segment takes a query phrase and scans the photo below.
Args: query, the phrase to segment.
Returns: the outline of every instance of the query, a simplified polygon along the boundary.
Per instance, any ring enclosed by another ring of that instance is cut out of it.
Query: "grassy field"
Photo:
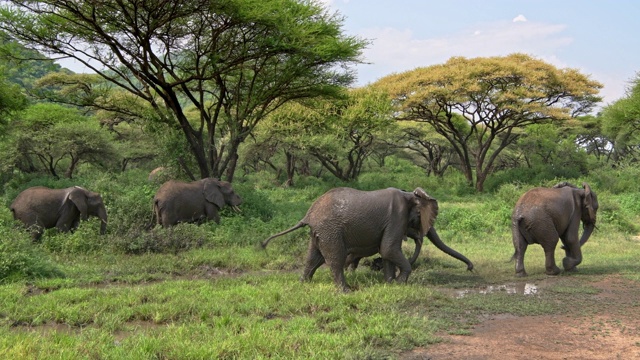
[[[327,267],[321,267],[311,283],[299,282],[308,239],[307,230],[301,230],[273,241],[265,252],[257,246],[261,240],[298,222],[315,198],[336,184],[322,183],[312,179],[299,181],[295,188],[280,188],[265,180],[248,179],[233,185],[245,201],[242,214],[224,211],[221,224],[181,225],[171,229],[142,230],[150,217],[150,201],[156,186],[144,182],[143,174],[122,175],[115,180],[106,175],[90,177],[84,185],[102,193],[111,216],[108,235],[97,236],[98,221],[90,221],[72,234],[46,233],[41,243],[32,244],[27,233],[14,224],[5,206],[0,211],[0,358],[27,359],[206,359],[318,358],[371,359],[398,357],[404,351],[440,342],[442,334],[468,334],[471,327],[488,314],[540,315],[572,312],[587,316],[598,308],[575,306],[595,291],[589,284],[613,273],[640,282],[640,241],[636,238],[640,193],[599,191],[600,206],[598,228],[583,250],[584,260],[578,273],[559,275],[560,281],[535,297],[507,291],[545,280],[543,250],[538,246],[529,247],[525,260],[529,278],[515,279],[510,229],[510,214],[517,197],[533,185],[507,184],[480,196],[454,190],[460,187],[458,178],[443,180],[396,176],[392,173],[368,177],[351,186],[368,189],[391,186],[410,188],[420,185],[439,200],[440,213],[435,225],[443,241],[475,262],[475,271],[467,273],[465,265],[426,243],[407,285],[385,283],[381,273],[369,269],[365,260],[355,272],[347,272],[347,281],[354,291],[344,294],[336,290]],[[17,194],[18,188],[5,192],[5,205]],[[407,255],[413,251],[412,241],[404,244]],[[559,264],[564,253],[558,247],[556,257]]]

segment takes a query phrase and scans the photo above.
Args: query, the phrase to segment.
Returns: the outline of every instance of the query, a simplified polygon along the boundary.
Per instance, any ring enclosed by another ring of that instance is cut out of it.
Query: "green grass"
[[[505,184],[493,193],[471,195],[427,188],[441,182],[430,179],[427,186],[415,180],[430,193],[440,195],[440,214],[435,226],[444,242],[474,261],[474,273],[467,272],[464,264],[446,255],[427,242],[407,285],[384,283],[382,274],[362,265],[354,272],[347,272],[347,281],[355,291],[345,294],[337,291],[327,267],[321,267],[311,283],[299,282],[308,240],[308,230],[300,230],[274,240],[265,251],[256,246],[268,236],[290,227],[303,217],[313,200],[333,185],[303,179],[296,188],[272,188],[262,182],[245,181],[233,186],[245,198],[242,215],[224,211],[221,224],[184,225],[168,230],[142,231],[140,224],[146,216],[146,200],[156,190],[129,174],[120,181],[100,176],[85,182],[107,192],[110,224],[107,236],[97,236],[98,222],[84,223],[74,235],[47,231],[41,243],[31,244],[27,233],[13,224],[8,213],[0,209],[0,270],[6,269],[0,287],[0,358],[41,359],[141,359],[164,358],[176,359],[353,358],[395,358],[400,352],[438,342],[443,334],[470,334],[470,328],[486,315],[506,313],[516,315],[568,314],[586,317],[602,308],[593,300],[598,290],[591,284],[611,274],[640,282],[640,243],[636,236],[638,193],[599,194],[601,206],[598,229],[583,249],[584,259],[578,272],[555,277],[550,285],[544,271],[544,255],[540,246],[530,246],[524,259],[529,278],[515,279],[509,215],[518,196],[529,186]],[[361,188],[373,188],[386,181],[389,186],[411,188],[409,177],[397,176],[392,167],[383,179],[365,176]],[[490,287],[522,285],[527,282],[542,286],[539,294],[530,296],[502,291],[482,292]],[[413,251],[412,241],[404,244],[407,254]],[[560,263],[564,252],[556,249],[556,262]]]

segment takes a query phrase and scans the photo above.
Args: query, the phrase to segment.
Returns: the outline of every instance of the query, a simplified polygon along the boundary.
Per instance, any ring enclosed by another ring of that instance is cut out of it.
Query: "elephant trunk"
[[[107,221],[107,214],[106,209],[103,204],[98,210],[97,216],[101,221],[100,230],[100,234],[103,235],[106,233]]]
[[[415,250],[413,255],[412,256],[409,260],[410,264],[413,265],[416,261],[421,251],[422,243],[423,243],[423,239],[421,238],[415,237],[417,238],[413,238],[415,242]]]
[[[580,246],[584,245],[588,240],[592,233],[595,227],[595,222],[590,222],[592,223],[584,223],[583,226],[583,232],[579,242],[580,242]]]
[[[467,271],[473,271],[473,265],[471,261],[463,255],[447,246],[439,237],[434,227],[431,227],[427,233],[427,236],[432,243],[439,249],[445,253],[467,264]]]

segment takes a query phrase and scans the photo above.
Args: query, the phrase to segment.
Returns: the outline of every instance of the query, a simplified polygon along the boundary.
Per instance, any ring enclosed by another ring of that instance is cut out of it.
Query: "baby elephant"
[[[21,192],[11,204],[10,209],[15,219],[21,221],[24,225],[32,230],[32,236],[34,240],[39,240],[45,229],[56,227],[62,232],[73,230],[77,228],[80,220],[87,220],[89,216],[97,216],[101,221],[100,233],[105,234],[107,222],[107,212],[100,194],[76,186],[64,189],[52,189],[39,186],[29,188]]]
[[[524,266],[524,255],[529,244],[539,243],[543,248],[545,253],[546,275],[557,275],[561,271],[555,264],[554,252],[559,239],[562,241],[566,256],[563,260],[564,271],[572,271],[582,260],[581,246],[585,244],[595,228],[597,211],[599,206],[596,194],[591,189],[587,183],[583,183],[583,187],[579,188],[566,182],[562,182],[551,188],[534,188],[525,193],[517,202],[512,215],[512,234],[515,251],[512,259],[516,260],[515,270],[517,276],[527,276]],[[578,234],[581,220],[583,224],[583,233],[579,239]]]
[[[311,230],[311,237],[303,276],[301,280],[311,280],[316,270],[326,262],[331,270],[335,284],[344,291],[349,291],[345,280],[344,268],[348,260],[369,256],[379,253],[383,260],[385,279],[390,282],[396,278],[396,267],[401,269],[396,281],[406,282],[411,270],[411,266],[401,249],[402,241],[408,236],[421,241],[425,235],[441,250],[467,264],[469,271],[474,266],[467,258],[446,246],[440,239],[432,226],[438,213],[437,201],[420,188],[416,188],[412,193],[393,188],[371,191],[363,191],[343,187],[333,189],[318,198],[312,205],[304,218],[291,228],[269,237],[262,244],[263,248],[272,239],[308,225]]]
[[[164,227],[169,227],[181,222],[200,222],[213,219],[218,224],[220,220],[218,211],[226,205],[231,206],[235,211],[239,211],[238,206],[242,204],[242,199],[234,191],[230,183],[212,178],[207,178],[188,183],[172,180],[164,183],[157,192],[153,200],[153,206],[154,216],[158,224]]]

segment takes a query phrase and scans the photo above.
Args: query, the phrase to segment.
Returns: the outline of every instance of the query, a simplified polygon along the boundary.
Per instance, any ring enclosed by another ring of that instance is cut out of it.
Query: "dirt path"
[[[490,317],[477,325],[470,336],[442,334],[444,342],[425,348],[421,348],[402,354],[401,358],[407,360],[428,359],[432,360],[459,359],[477,360],[492,359],[506,359],[583,360],[640,359],[640,290],[636,283],[614,275],[591,285],[601,291],[591,299],[599,308],[596,315],[589,317],[577,317],[565,315],[525,316],[501,315]]]

